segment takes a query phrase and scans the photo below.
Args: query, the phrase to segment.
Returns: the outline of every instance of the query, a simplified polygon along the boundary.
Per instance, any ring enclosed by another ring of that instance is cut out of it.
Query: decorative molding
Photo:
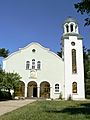
[[[30,77],[28,78],[36,79],[37,77],[37,71],[35,69],[31,69],[30,72]]]

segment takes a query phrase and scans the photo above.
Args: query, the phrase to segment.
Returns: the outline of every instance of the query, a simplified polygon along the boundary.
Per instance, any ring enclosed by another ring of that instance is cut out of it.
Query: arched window
[[[77,69],[76,60],[76,50],[74,49],[72,49],[72,73],[77,73]]]
[[[69,27],[70,26],[66,25],[66,31],[69,32]]]
[[[59,92],[59,84],[55,84],[55,92]]]
[[[32,69],[35,69],[35,59],[32,59]]]
[[[30,67],[30,61],[26,61],[26,69],[27,71]]]
[[[70,27],[71,32],[73,32],[73,24],[71,24]]]
[[[77,84],[78,83],[74,82],[72,84],[72,93],[77,93]]]
[[[41,62],[39,60],[37,63],[37,69],[40,70],[41,68]]]

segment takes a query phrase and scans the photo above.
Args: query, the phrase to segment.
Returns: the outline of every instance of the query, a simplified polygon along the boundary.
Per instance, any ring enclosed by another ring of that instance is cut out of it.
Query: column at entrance
[[[50,98],[54,98],[53,97],[52,87],[50,85]]]
[[[40,86],[38,86],[37,89],[37,96],[39,99],[40,95]]]
[[[27,84],[25,84],[25,97],[27,97]]]

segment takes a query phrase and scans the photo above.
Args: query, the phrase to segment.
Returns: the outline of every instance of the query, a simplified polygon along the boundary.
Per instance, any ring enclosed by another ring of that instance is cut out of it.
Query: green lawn
[[[29,104],[28,105],[13,111],[2,116],[0,116],[0,120],[90,120],[90,101],[36,101],[36,102]]]

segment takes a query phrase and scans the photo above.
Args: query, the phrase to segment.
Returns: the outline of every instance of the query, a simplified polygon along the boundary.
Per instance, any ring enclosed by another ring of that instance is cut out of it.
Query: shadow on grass
[[[70,108],[66,108],[61,111],[63,113],[76,114],[83,114],[90,115],[90,108],[86,107],[82,107],[78,108],[74,107],[75,108],[71,107]]]
[[[45,111],[47,112],[60,113],[67,113],[71,115],[76,115],[81,114],[86,115],[86,117],[90,119],[90,103],[82,103],[84,104],[80,104],[79,106],[70,106],[63,109],[58,109],[60,108],[56,109],[58,108],[51,108],[50,110],[50,108]]]

